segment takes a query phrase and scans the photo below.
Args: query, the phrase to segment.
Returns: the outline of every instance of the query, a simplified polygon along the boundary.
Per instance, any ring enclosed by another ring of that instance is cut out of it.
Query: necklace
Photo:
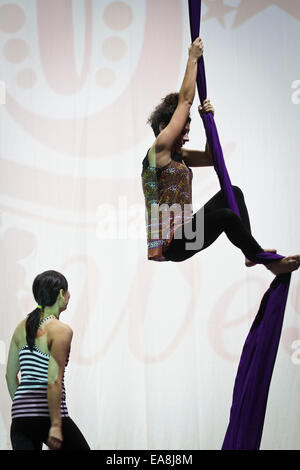
[[[43,324],[45,324],[43,323],[49,319],[57,319],[57,317],[53,315],[51,315],[45,318],[39,323],[39,327]]]

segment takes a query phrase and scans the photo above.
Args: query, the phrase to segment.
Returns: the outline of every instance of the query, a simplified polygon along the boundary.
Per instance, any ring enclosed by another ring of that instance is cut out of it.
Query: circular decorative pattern
[[[4,47],[3,51],[4,55],[7,60],[8,61],[12,63],[17,63],[21,62],[26,59],[29,53],[29,48],[27,44],[24,40],[15,38],[16,39],[11,39],[7,41]]]
[[[115,83],[116,79],[116,75],[114,71],[112,69],[106,68],[102,68],[97,71],[96,76],[96,84],[103,88],[107,88],[111,86]]]
[[[17,84],[22,88],[27,89],[32,88],[35,84],[37,80],[37,79],[36,75],[34,71],[30,69],[25,69],[21,71],[20,71],[17,76]]]
[[[0,31],[7,33],[14,33],[20,30],[23,26],[25,22],[25,15],[23,9],[19,6],[15,4],[8,4],[0,7]]]
[[[129,5],[122,1],[118,1],[110,4],[105,8],[103,15],[103,19],[105,24],[111,29],[115,31],[119,31],[123,30],[127,28],[131,25],[133,16],[132,9]]]
[[[102,48],[102,52],[105,58],[111,61],[118,61],[122,59],[125,55],[127,50],[127,46],[124,40],[121,38],[114,36],[107,38],[103,43]]]

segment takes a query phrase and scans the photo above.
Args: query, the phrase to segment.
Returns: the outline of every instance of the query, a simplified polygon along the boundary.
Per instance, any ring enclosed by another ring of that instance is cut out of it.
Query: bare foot
[[[291,256],[285,257],[277,261],[265,265],[269,271],[270,270],[274,275],[277,275],[290,272],[297,270],[300,266],[300,255],[293,255],[295,256]]]
[[[247,267],[251,267],[256,265],[258,263],[255,263],[251,261],[246,258],[245,259],[245,264]],[[275,249],[265,249],[262,251],[267,252],[277,253],[277,250]]]

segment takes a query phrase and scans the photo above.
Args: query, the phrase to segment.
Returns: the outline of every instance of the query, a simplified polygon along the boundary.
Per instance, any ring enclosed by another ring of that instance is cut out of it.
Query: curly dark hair
[[[156,107],[150,116],[147,122],[150,124],[153,130],[156,137],[158,136],[160,132],[159,126],[162,122],[166,126],[168,125],[178,105],[179,93],[170,93],[162,99],[160,104]]]

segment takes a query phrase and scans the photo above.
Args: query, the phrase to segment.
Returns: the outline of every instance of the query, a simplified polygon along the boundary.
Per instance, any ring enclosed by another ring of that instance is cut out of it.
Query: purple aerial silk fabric
[[[269,288],[263,297],[258,311],[244,345],[235,381],[229,423],[221,450],[258,450],[260,445],[270,384],[280,339],[284,315],[289,289],[291,274],[287,273],[275,277]],[[202,117],[209,146],[212,153],[214,166],[222,189],[227,200],[228,207],[240,216],[229,176],[226,167],[213,115],[205,112]],[[200,35],[201,0],[189,0],[189,12],[192,42]],[[205,70],[203,56],[198,62],[197,85],[201,105],[207,97]],[[263,252],[255,255],[248,253],[244,253],[247,258],[256,263],[266,264],[274,260],[283,258],[283,256],[268,252]]]

